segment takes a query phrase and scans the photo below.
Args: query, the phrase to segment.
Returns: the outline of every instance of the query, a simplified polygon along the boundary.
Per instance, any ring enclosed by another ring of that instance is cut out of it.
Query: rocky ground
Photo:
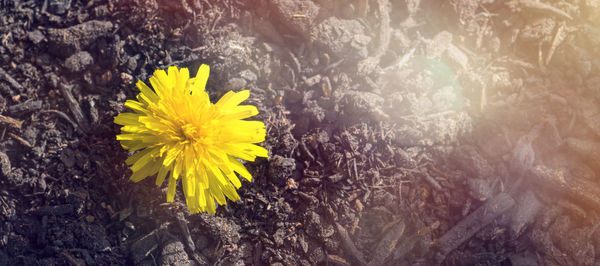
[[[223,0],[83,0],[1,1],[0,9],[0,265],[215,265],[435,265],[600,265],[600,166],[600,2],[595,0],[477,0],[337,0]],[[128,180],[130,172],[124,162],[128,155],[114,139],[119,130],[112,117],[125,110],[122,103],[137,94],[134,82],[147,79],[154,70],[174,65],[195,70],[204,62],[212,67],[207,89],[214,100],[229,90],[251,89],[249,103],[257,105],[268,130],[265,145],[271,157],[246,164],[256,180],[242,184],[240,201],[217,208],[217,215],[190,215],[179,190],[174,203],[165,203],[165,188],[155,188],[152,177],[136,185]]]

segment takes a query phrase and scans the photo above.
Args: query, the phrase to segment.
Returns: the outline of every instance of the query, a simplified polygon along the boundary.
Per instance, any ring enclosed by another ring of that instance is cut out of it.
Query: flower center
[[[197,127],[192,124],[188,124],[190,123],[183,125],[181,128],[183,133],[186,140],[192,142],[197,141],[200,137],[199,131]]]

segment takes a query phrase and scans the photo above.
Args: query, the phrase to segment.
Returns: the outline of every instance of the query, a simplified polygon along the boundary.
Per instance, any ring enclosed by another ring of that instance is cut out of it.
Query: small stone
[[[131,83],[133,82],[133,78],[130,74],[123,72],[120,74],[121,80],[125,83]]]
[[[11,171],[11,163],[9,158],[6,153],[0,152],[0,171],[3,175],[4,177],[8,177]]]
[[[58,15],[60,15],[65,14],[70,7],[71,5],[71,0],[52,0],[48,2],[48,8],[47,10],[51,13]]]
[[[126,228],[132,231],[135,231],[135,227],[131,222],[127,221],[126,220],[124,224],[125,228]]]
[[[305,78],[303,78],[306,86],[308,87],[312,87],[313,86],[321,81],[321,76],[322,75],[318,74],[311,77]]]
[[[111,80],[112,82],[112,72],[109,70],[108,70],[102,74],[99,81],[99,85],[107,85]]]
[[[368,55],[367,45],[371,42],[371,38],[365,34],[365,28],[358,20],[346,20],[333,17],[330,18],[326,19],[314,28],[315,36],[315,44],[327,50],[332,54],[339,58],[343,58],[347,60],[358,60],[365,59]]]
[[[91,223],[95,221],[95,217],[91,215],[89,215],[85,217],[86,221],[89,223]]]
[[[270,9],[279,20],[281,24],[292,32],[297,33],[307,39],[310,39],[311,31],[314,27],[313,24],[319,14],[319,6],[312,1],[304,0],[269,0],[270,4]]]
[[[192,265],[188,255],[185,250],[183,243],[179,241],[171,241],[162,248],[161,254],[160,261],[159,265]]]
[[[490,183],[487,179],[479,178],[468,178],[467,180],[467,184],[470,190],[469,189],[469,194],[474,198],[480,201],[485,201],[493,196],[493,189]]]
[[[243,89],[247,84],[246,80],[242,78],[230,78],[225,85],[225,90],[228,91],[239,91]]]
[[[384,99],[380,96],[374,93],[361,91],[347,91],[343,97],[341,102],[343,103],[345,115],[349,118],[356,118],[367,115],[373,118],[379,118],[378,113],[382,111],[380,109],[383,105]]]
[[[64,64],[67,69],[71,72],[73,73],[78,72],[85,70],[89,66],[94,63],[93,57],[87,52],[83,51],[75,53],[66,59]]]
[[[269,172],[269,177],[274,183],[283,184],[287,183],[288,178],[291,178],[292,174],[296,167],[295,159],[291,158],[286,158],[279,155],[274,155],[270,160],[268,174]]]
[[[257,79],[257,75],[253,72],[249,70],[244,70],[239,73],[240,77],[244,79],[249,82],[256,82],[258,78]]]
[[[453,36],[450,32],[446,31],[442,31],[434,36],[426,46],[426,53],[428,57],[433,58],[439,58],[448,48],[448,47],[452,42]]]
[[[357,211],[357,212],[361,213],[363,211],[364,207],[364,206],[359,199],[355,199],[355,203],[354,206]]]
[[[28,38],[33,44],[37,44],[41,42],[45,37],[42,32],[38,30],[33,30],[35,31],[30,32],[27,34]]]
[[[93,9],[93,13],[95,17],[105,17],[109,15],[110,13],[109,8],[105,5],[100,5],[102,6],[98,6]]]
[[[317,245],[314,246],[316,247],[309,252],[308,257],[312,264],[315,265],[322,261],[325,257],[324,249]]]

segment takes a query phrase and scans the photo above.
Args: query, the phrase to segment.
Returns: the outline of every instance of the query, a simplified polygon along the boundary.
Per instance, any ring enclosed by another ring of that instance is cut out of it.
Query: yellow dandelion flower
[[[264,122],[242,120],[258,114],[257,107],[250,105],[239,105],[249,97],[249,91],[228,92],[215,104],[211,103],[205,88],[209,75],[209,65],[201,65],[195,78],[190,78],[188,68],[169,67],[167,71],[157,70],[149,80],[153,90],[140,80],[136,84],[140,92],[137,96],[137,101],[128,99],[124,105],[135,112],[121,113],[113,119],[115,123],[123,126],[117,138],[125,149],[137,152],[125,160],[133,172],[130,178],[133,182],[138,182],[149,176],[156,175],[156,185],[160,187],[168,174],[167,202],[173,202],[177,180],[181,178],[187,206],[191,213],[205,212],[216,213],[215,201],[220,205],[226,204],[226,197],[233,201],[239,200],[239,196],[236,190],[242,185],[236,173],[249,181],[252,177],[245,167],[237,158],[248,161],[254,161],[256,157],[268,157],[267,149],[253,144],[264,141],[266,132]]]

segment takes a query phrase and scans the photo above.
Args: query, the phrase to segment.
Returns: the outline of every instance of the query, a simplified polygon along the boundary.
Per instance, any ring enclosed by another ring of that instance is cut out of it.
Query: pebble
[[[27,36],[30,41],[34,44],[37,44],[41,42],[45,37],[42,32],[38,30],[34,30],[34,31],[28,33]]]
[[[58,15],[62,15],[66,13],[67,11],[71,6],[71,0],[50,0],[48,3],[48,11],[51,13]]]
[[[240,77],[244,79],[249,82],[256,82],[258,78],[257,79],[257,75],[253,72],[249,70],[244,70],[239,73]]]
[[[9,158],[6,153],[0,152],[0,171],[3,175],[3,176],[7,178],[11,171],[11,163]]]
[[[292,177],[292,173],[296,168],[295,159],[283,157],[279,155],[274,155],[269,161],[269,169],[268,173],[270,178],[272,182],[279,184],[283,184],[287,183],[288,178]]]
[[[236,77],[234,78],[229,79],[225,85],[225,90],[228,91],[239,91],[245,88],[247,84],[247,82],[245,79]]]
[[[99,82],[99,85],[107,85],[111,80],[112,82],[113,75],[112,77],[112,72],[109,69],[100,76]]]
[[[162,247],[161,256],[159,261],[159,265],[193,265],[189,259],[189,257],[185,250],[183,243],[179,241],[171,241]]]
[[[269,0],[271,6],[269,10],[271,10],[272,14],[279,18],[281,22],[281,26],[285,27],[291,31],[299,34],[305,38],[310,40],[311,31],[313,28],[313,24],[319,14],[320,7],[312,1],[304,0]]]
[[[82,71],[88,68],[88,66],[92,65],[94,62],[93,57],[89,53],[84,51],[80,51],[72,55],[66,59],[64,64],[67,69],[71,72],[74,73]]]
[[[121,80],[125,83],[132,83],[133,81],[133,76],[127,73],[123,72],[120,74]]]
[[[358,20],[346,20],[333,17],[329,17],[314,28],[316,38],[315,43],[318,46],[328,50],[330,53],[339,58],[344,58],[348,60],[358,60],[365,59],[368,55],[368,46],[371,41],[371,38],[365,34],[365,28]]]
[[[343,103],[345,115],[346,115],[350,118],[353,117],[359,117],[365,115],[369,115],[376,118],[376,113],[378,113],[379,107],[383,106],[384,99],[380,96],[374,93],[361,91],[347,91],[343,97],[341,102]]]

